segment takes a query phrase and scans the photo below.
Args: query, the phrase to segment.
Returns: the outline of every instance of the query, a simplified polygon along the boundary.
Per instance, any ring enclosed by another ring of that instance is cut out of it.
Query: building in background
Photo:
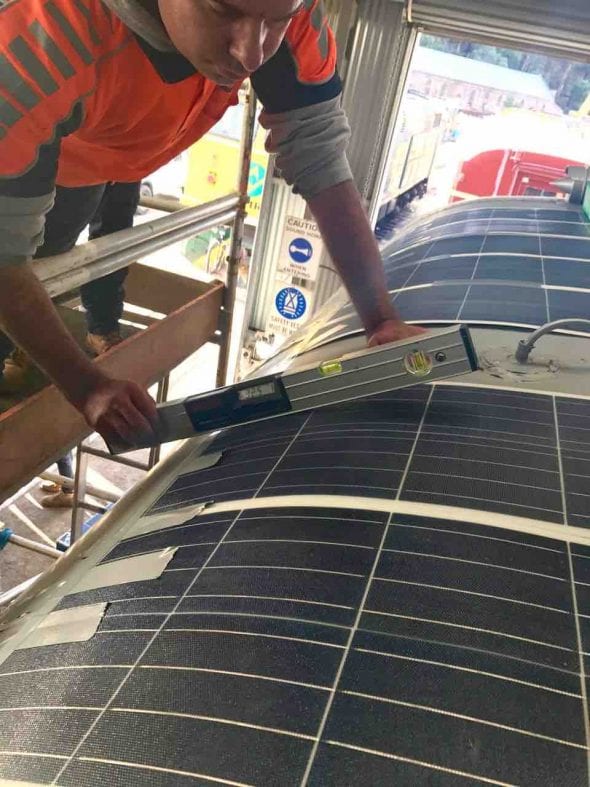
[[[453,101],[460,110],[480,115],[496,114],[506,107],[514,107],[561,115],[562,109],[556,104],[554,95],[542,76],[420,46],[416,51],[409,80],[409,88],[423,95]]]

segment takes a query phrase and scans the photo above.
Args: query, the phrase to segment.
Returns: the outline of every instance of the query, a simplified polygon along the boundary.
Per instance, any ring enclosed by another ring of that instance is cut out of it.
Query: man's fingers
[[[107,380],[91,392],[82,410],[90,426],[100,433],[109,444],[123,444],[132,447],[142,443],[151,444],[157,431],[159,420],[155,403],[139,385],[130,381]]]
[[[134,434],[133,430],[122,416],[117,413],[110,411],[100,419],[97,429],[107,442],[122,441],[127,444],[132,445],[134,441]]]
[[[118,413],[126,422],[137,439],[143,436],[148,437],[153,436],[154,429],[146,417],[133,404],[130,400],[120,406]]]
[[[132,385],[129,390],[129,395],[132,402],[140,413],[144,416],[154,429],[157,427],[159,422],[157,410],[155,403],[151,397],[139,385]]]

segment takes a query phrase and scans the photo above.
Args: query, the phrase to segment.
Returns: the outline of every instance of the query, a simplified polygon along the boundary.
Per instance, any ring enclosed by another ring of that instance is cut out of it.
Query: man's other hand
[[[429,332],[420,326],[410,325],[400,320],[386,320],[377,326],[368,336],[368,346],[373,347],[412,338],[421,336]]]
[[[107,443],[122,443],[135,444],[143,439],[148,440],[154,437],[158,421],[157,410],[154,402],[144,389],[134,382],[106,378],[91,389],[82,402],[77,405],[90,427],[100,433]]]

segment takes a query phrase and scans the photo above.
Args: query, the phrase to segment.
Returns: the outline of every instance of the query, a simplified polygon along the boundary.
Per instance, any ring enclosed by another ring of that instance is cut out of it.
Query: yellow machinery
[[[235,189],[239,171],[240,143],[245,103],[242,95],[239,104],[231,107],[207,135],[189,149],[186,180],[183,191],[183,202],[190,205],[206,203]],[[264,146],[265,130],[257,123],[250,170],[248,196],[250,200],[248,205],[244,241],[244,258],[240,270],[240,283],[244,285],[247,280],[248,260],[249,251],[259,216],[269,157]],[[221,226],[191,238],[186,245],[184,254],[195,266],[218,279],[224,279],[230,238],[230,227]]]
[[[234,190],[238,175],[241,133],[244,105],[241,100],[239,105],[231,107],[224,116],[204,138],[191,147],[189,151],[187,179],[184,192],[186,201],[195,204],[205,203]],[[250,174],[249,191],[250,202],[248,208],[249,223],[256,225],[260,211],[261,201],[268,160],[268,156],[264,147],[264,130],[257,124]]]

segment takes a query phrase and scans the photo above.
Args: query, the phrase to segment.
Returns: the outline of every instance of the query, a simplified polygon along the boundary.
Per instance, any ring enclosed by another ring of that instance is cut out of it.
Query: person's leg
[[[105,189],[105,184],[75,188],[57,187],[54,206],[47,216],[43,244],[37,251],[35,258],[41,258],[70,251],[75,245],[80,234],[93,218],[101,202]]]
[[[100,203],[105,186],[100,185],[76,188],[57,187],[54,205],[46,218],[43,244],[37,251],[35,258],[40,258],[66,252],[73,248],[81,231],[88,225]],[[21,351],[13,352],[14,347],[9,338],[0,333],[0,392],[13,393],[20,391],[31,367],[29,359]],[[3,364],[7,358],[6,368]]]
[[[118,325],[123,311],[124,291],[123,285],[128,271],[125,268],[82,286],[80,290],[83,304],[86,310],[90,345],[95,351],[99,351],[118,341]],[[101,202],[91,222],[89,237],[93,239],[106,236],[114,232],[132,227],[139,199],[140,182],[133,183],[113,183],[107,185]]]
[[[69,452],[57,461],[57,465],[59,474],[64,477],[72,479],[74,478],[73,463],[73,456],[72,452]]]
[[[47,507],[55,507],[54,503],[50,501],[53,496],[59,494],[71,496],[65,501],[69,506],[73,501],[73,486],[64,487],[62,483],[48,481],[41,484],[41,490],[50,496],[41,500],[41,504]],[[57,461],[58,474],[66,478],[74,479],[73,460],[73,452],[69,452]]]

